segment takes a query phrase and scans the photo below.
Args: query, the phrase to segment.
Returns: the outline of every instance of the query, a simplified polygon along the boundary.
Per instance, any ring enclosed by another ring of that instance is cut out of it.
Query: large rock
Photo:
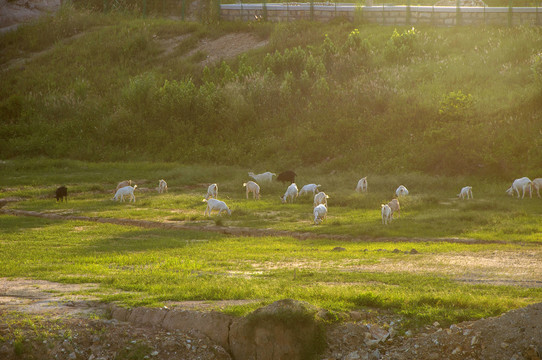
[[[244,318],[238,319],[231,324],[230,331],[230,351],[234,359],[241,360],[275,360],[286,359],[291,360],[316,358],[316,356],[325,346],[324,332],[320,322],[316,319],[317,309],[305,303],[289,299],[278,301],[266,307],[258,309]]]

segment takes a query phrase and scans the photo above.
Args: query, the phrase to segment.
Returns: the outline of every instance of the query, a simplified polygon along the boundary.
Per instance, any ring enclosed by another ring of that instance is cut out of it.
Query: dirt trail
[[[237,227],[187,225],[169,221],[165,222],[119,218],[88,217],[84,216],[55,214],[21,210],[9,209],[1,209],[0,214],[19,216],[27,216],[61,220],[87,221],[148,228],[155,228],[179,230],[188,230],[216,232],[229,235],[240,236],[262,237],[271,236],[287,236],[302,240],[311,239],[330,239],[348,242],[382,242],[405,243],[414,243],[441,242],[467,244],[506,244],[506,241],[450,238],[408,238],[404,237],[384,238],[377,238],[369,236],[356,237],[347,235],[321,234],[270,229],[247,228]],[[521,243],[513,243],[517,245],[529,245]]]

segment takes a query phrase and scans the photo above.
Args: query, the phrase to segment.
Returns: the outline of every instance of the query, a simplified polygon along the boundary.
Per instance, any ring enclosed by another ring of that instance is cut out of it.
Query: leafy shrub
[[[472,107],[473,103],[473,96],[470,94],[464,94],[461,90],[457,90],[459,91],[449,93],[443,96],[442,100],[440,101],[439,114],[442,117],[448,119],[453,119],[464,118]]]
[[[135,112],[144,113],[153,107],[153,102],[155,98],[156,80],[154,73],[145,73],[130,79],[128,84],[122,91],[122,104],[128,109]]]
[[[386,51],[387,57],[391,60],[405,60],[411,57],[417,51],[417,47],[419,39],[419,33],[413,26],[411,29],[403,31],[401,34],[397,32],[397,29],[394,30],[390,38],[386,44]]]
[[[356,52],[361,52],[365,54],[369,52],[370,48],[370,45],[367,39],[362,37],[358,29],[355,29],[350,32],[347,39],[343,45],[342,50],[343,53]]]

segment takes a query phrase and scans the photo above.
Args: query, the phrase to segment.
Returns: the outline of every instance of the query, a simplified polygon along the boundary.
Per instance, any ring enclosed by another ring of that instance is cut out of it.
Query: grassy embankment
[[[228,23],[212,26],[153,18],[143,19],[117,13],[103,14],[65,8],[57,15],[0,36],[3,81],[0,85],[0,114],[4,120],[0,126],[0,152],[4,158],[42,156],[98,161],[126,161],[149,160],[217,163],[246,166],[264,165],[283,168],[323,164],[325,171],[350,169],[370,173],[401,173],[417,171],[439,174],[476,174],[510,179],[525,175],[534,177],[542,166],[541,122],[542,90],[541,29],[533,27],[509,28],[441,28],[421,27],[414,30],[337,22],[329,24],[296,23],[292,24]],[[270,43],[243,56],[202,69],[200,63],[208,54],[196,50],[199,40],[237,32],[247,32]]]

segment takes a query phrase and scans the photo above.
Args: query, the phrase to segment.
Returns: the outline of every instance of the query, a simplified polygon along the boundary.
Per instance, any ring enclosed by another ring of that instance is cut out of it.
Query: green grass
[[[168,301],[249,299],[257,302],[240,308],[230,308],[225,311],[243,314],[261,305],[283,298],[296,298],[338,312],[366,308],[388,309],[404,316],[411,322],[421,324],[436,320],[444,324],[470,319],[489,316],[542,299],[542,292],[538,289],[496,286],[464,285],[443,274],[436,273],[416,274],[398,271],[380,272],[355,270],[361,267],[382,263],[409,262],[423,262],[426,256],[433,254],[476,253],[482,251],[514,251],[512,245],[478,245],[472,246],[444,243],[403,244],[399,243],[344,243],[327,240],[311,240],[301,241],[286,237],[242,238],[209,233],[185,231],[152,230],[96,223],[56,221],[0,215],[1,251],[13,255],[0,259],[0,277],[25,277],[72,283],[97,283],[101,285],[97,294],[105,301],[120,301],[129,305],[159,305]],[[416,247],[421,254],[409,255],[391,252],[396,248],[407,250]],[[335,246],[344,246],[348,251],[339,252],[331,251]]]
[[[0,215],[0,253],[12,255],[0,258],[0,277],[24,277],[72,283],[99,283],[96,295],[105,301],[117,301],[129,305],[160,305],[169,301],[198,300],[253,300],[248,304],[219,309],[239,316],[278,299],[293,298],[338,312],[368,308],[387,309],[405,317],[406,323],[419,325],[437,321],[444,324],[496,315],[507,310],[542,300],[540,288],[469,284],[456,280],[477,273],[479,264],[469,264],[469,270],[457,269],[436,260],[441,256],[491,257],[488,253],[514,253],[520,251],[538,251],[540,244],[542,202],[538,198],[518,200],[503,194],[509,184],[476,178],[431,177],[419,174],[385,176],[368,174],[369,194],[358,194],[353,191],[358,179],[351,173],[325,175],[319,168],[297,169],[299,185],[314,181],[330,194],[328,219],[319,226],[313,225],[311,217],[312,201],[307,197],[285,206],[278,199],[286,186],[281,184],[262,185],[262,201],[246,200],[242,184],[249,169],[179,165],[174,163],[93,163],[38,159],[23,161],[9,161],[1,164],[1,197],[20,196],[23,200],[5,207],[52,213],[165,221],[198,226],[213,225],[264,228],[323,234],[341,234],[363,238],[355,241],[334,240],[325,238],[300,240],[285,236],[239,237],[192,230],[149,229],[98,223]],[[136,204],[111,202],[112,192],[117,182],[128,178],[154,188],[160,178],[166,178],[170,190],[166,195],[153,191],[138,193]],[[412,194],[402,199],[402,215],[388,226],[381,225],[379,211],[380,203],[392,198],[395,184],[407,184]],[[232,216],[203,216],[205,205],[201,200],[210,181],[219,183],[219,197],[232,207]],[[69,190],[69,203],[56,203],[52,197],[55,187],[65,183]],[[459,201],[454,196],[466,182],[473,185],[475,200]],[[465,244],[432,240],[440,238],[471,238],[480,240],[479,244]],[[406,238],[422,239],[418,242],[404,242]],[[345,247],[347,251],[331,251],[336,247]],[[421,254],[406,254],[414,248]],[[396,240],[382,243],[378,238]]]
[[[542,230],[542,202],[538,198],[519,200],[504,194],[511,182],[491,181],[480,178],[454,177],[432,177],[416,173],[401,175],[368,175],[369,189],[368,194],[358,194],[353,190],[361,175],[348,172],[327,176],[318,168],[298,169],[298,188],[307,183],[317,183],[330,196],[327,221],[318,226],[313,225],[312,196],[306,195],[298,198],[294,204],[282,204],[279,198],[287,187],[281,183],[261,184],[261,201],[246,200],[242,183],[250,179],[246,175],[249,170],[236,167],[214,167],[181,165],[173,163],[91,163],[42,159],[23,161],[10,161],[0,165],[3,174],[0,178],[3,188],[0,197],[21,197],[24,201],[10,204],[11,208],[16,209],[95,217],[142,219],[160,222],[168,221],[195,226],[213,225],[217,222],[222,226],[261,228],[325,234],[341,234],[356,237],[454,238],[527,243],[539,243]],[[389,202],[394,196],[394,191],[399,184],[405,184],[412,195],[401,199],[401,215],[388,226],[382,226],[380,216],[380,204]],[[219,184],[219,198],[226,201],[232,212],[232,216],[203,216],[206,205],[202,202],[208,184],[214,182]],[[117,183],[123,179],[132,179],[137,186],[135,203],[122,203],[111,201]],[[55,203],[54,190],[61,185],[66,185],[69,190],[69,203]],[[455,196],[466,184],[473,185],[475,200],[461,201]],[[157,194],[156,188],[161,177],[168,181],[169,193]]]

